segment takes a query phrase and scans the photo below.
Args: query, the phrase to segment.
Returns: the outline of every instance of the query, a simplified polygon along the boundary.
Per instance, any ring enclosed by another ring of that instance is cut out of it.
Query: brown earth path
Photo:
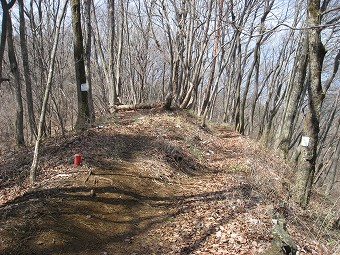
[[[0,215],[0,254],[256,254],[266,248],[270,242],[271,216],[281,197],[287,196],[282,188],[280,174],[284,174],[285,166],[271,153],[263,151],[257,145],[222,126],[212,125],[207,129],[199,128],[198,120],[187,113],[163,113],[144,111],[119,113],[109,119],[102,120],[100,125],[85,132],[71,136],[59,141],[53,140],[46,142],[41,160],[40,181],[32,188],[24,182],[17,184],[11,178],[2,177]],[[1,169],[6,168],[9,176],[16,176],[11,171],[11,164],[27,171],[29,164],[17,164],[5,157],[0,165]],[[309,245],[305,236],[293,231],[301,247],[317,250],[317,245]],[[83,163],[81,167],[72,167],[72,156],[76,153],[83,153]],[[262,186],[256,185],[254,175]],[[10,155],[16,159],[20,155]],[[278,172],[271,171],[276,167]],[[12,190],[18,191],[13,195]]]

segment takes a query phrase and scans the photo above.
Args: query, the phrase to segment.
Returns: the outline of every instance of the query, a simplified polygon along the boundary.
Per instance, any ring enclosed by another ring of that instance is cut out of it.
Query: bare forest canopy
[[[190,110],[202,117],[202,126],[208,120],[228,123],[243,135],[248,135],[263,142],[267,147],[279,150],[285,158],[297,165],[298,176],[296,192],[302,206],[308,202],[311,186],[322,187],[327,194],[339,189],[340,119],[339,47],[340,33],[340,4],[338,0],[284,0],[245,0],[241,1],[213,0],[209,1],[195,0],[101,0],[68,1],[63,17],[64,1],[39,0],[15,1],[1,0],[2,8],[0,91],[0,150],[6,150],[14,144],[21,145],[30,144],[41,136],[64,135],[75,127],[81,129],[120,105],[133,105],[162,103],[166,109],[173,107]],[[301,146],[301,137],[307,142],[308,146]],[[41,118],[42,108],[46,114]],[[39,122],[42,130],[39,136]]]

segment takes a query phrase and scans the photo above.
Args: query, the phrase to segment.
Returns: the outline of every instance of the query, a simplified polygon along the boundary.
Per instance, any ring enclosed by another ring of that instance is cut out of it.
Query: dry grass
[[[98,124],[104,127],[90,129],[83,133],[73,134],[60,141],[52,139],[45,142],[40,166],[39,181],[34,187],[30,187],[25,180],[18,181],[29,164],[29,149],[2,157],[0,167],[2,173],[7,172],[6,181],[2,183],[0,212],[2,213],[0,234],[5,237],[0,250],[15,251],[12,245],[17,241],[26,252],[43,252],[66,254],[74,254],[80,251],[84,254],[100,253],[114,251],[118,254],[254,254],[266,248],[270,241],[271,217],[278,212],[288,222],[288,230],[299,246],[300,254],[336,254],[340,231],[332,229],[331,224],[336,214],[336,205],[315,196],[309,210],[301,211],[290,199],[290,178],[292,171],[278,156],[250,140],[221,125],[208,123],[208,128],[201,129],[199,119],[186,112],[131,111],[117,114]],[[83,155],[84,160],[81,168],[72,168],[72,156],[80,151]],[[13,160],[20,157],[28,160],[19,162]]]

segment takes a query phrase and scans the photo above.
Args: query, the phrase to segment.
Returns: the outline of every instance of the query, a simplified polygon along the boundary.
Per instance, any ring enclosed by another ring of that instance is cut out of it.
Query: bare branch
[[[340,49],[339,49],[337,54],[334,60],[333,69],[333,71],[329,78],[327,80],[324,86],[324,89],[325,93],[327,92],[339,68],[340,54]]]

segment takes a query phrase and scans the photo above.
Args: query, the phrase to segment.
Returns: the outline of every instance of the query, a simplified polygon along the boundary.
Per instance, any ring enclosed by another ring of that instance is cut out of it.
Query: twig
[[[92,171],[93,170],[90,170],[84,182],[84,184],[88,181],[89,177],[93,174]]]
[[[94,177],[94,184],[98,182],[98,179],[102,179],[103,180],[109,181],[111,186],[113,185],[113,180],[109,178],[101,176],[95,175],[96,174],[92,172],[92,171],[91,169],[87,175],[86,179],[84,180],[84,184],[88,181],[91,175],[95,176]]]

